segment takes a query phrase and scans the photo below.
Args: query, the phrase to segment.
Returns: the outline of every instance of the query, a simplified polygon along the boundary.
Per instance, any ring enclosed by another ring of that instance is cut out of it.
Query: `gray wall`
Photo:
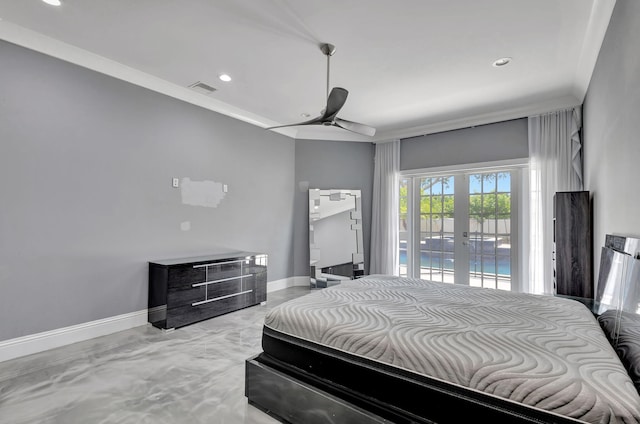
[[[17,337],[144,309],[147,305],[147,264],[149,260],[205,254],[218,245],[269,253],[269,281],[293,276],[293,227],[295,142],[291,139],[180,101],[5,42],[0,43],[0,188],[0,340]],[[195,181],[211,180],[228,184],[229,192],[216,208],[182,205],[180,191],[171,187],[171,177],[188,177]],[[181,230],[181,224],[188,221],[192,229]],[[344,179],[330,182],[342,185]]]
[[[363,235],[366,269],[368,273],[373,177],[374,145],[366,142],[345,142],[310,140],[296,140],[295,146],[295,186],[294,229],[295,237],[293,245],[294,253],[294,275],[299,276],[309,276],[309,247],[308,226],[309,222],[308,209],[308,191],[300,189],[300,182],[308,182],[310,188],[331,189],[360,189],[362,196],[363,224]]]
[[[599,268],[600,252],[606,233],[640,237],[640,190],[636,185],[640,179],[640,52],[637,41],[640,30],[640,0],[617,0],[607,33],[600,52],[583,107],[583,124],[585,189],[591,192],[593,198],[594,216],[594,255],[596,274]]]
[[[527,119],[525,118],[463,129],[450,131],[407,139],[401,141],[400,170],[406,170],[475,163],[524,158],[528,158],[528,134]]]

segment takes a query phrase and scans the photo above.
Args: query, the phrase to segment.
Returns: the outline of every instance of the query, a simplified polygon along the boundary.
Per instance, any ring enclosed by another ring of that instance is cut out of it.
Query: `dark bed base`
[[[493,396],[489,396],[435,380],[431,383],[411,381],[405,381],[406,390],[399,395],[411,400],[400,407],[383,401],[289,365],[266,354],[262,353],[246,360],[245,394],[251,404],[283,422],[296,424],[345,423],[438,423],[485,422],[494,424],[543,423],[582,423],[580,421],[550,413]],[[403,379],[403,377],[388,375],[383,371],[381,381],[389,379]],[[357,363],[349,365],[358,367]],[[415,393],[421,394],[417,399]]]
[[[245,393],[250,403],[271,416],[285,423],[298,423],[311,424],[330,423],[377,424],[390,422],[376,415],[299,379],[277,370],[262,362],[258,356],[246,361]]]

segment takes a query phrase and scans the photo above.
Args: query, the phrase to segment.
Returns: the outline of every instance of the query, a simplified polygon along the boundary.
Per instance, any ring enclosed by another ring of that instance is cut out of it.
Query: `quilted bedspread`
[[[265,326],[281,333],[423,375],[428,376],[592,423],[640,423],[640,397],[625,369],[591,312],[583,305],[573,300],[432,282],[423,280],[382,276],[373,276],[347,282],[303,296],[274,308],[266,317]]]

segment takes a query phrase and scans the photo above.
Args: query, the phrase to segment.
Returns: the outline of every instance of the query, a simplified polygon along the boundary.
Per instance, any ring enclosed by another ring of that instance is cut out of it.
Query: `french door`
[[[399,275],[441,282],[461,284],[507,290],[511,290],[516,282],[518,265],[518,190],[521,173],[519,168],[499,168],[441,173],[430,173],[400,176],[399,247],[400,264]]]

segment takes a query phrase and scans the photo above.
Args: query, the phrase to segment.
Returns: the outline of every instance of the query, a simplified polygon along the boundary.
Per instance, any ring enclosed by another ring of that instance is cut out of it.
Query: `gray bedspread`
[[[348,281],[336,286],[314,292],[276,307],[266,317],[265,326],[282,333],[423,375],[429,376],[591,423],[640,423],[640,397],[625,369],[591,312],[581,304],[572,300],[548,296],[540,296],[432,282],[417,279],[377,276]]]

